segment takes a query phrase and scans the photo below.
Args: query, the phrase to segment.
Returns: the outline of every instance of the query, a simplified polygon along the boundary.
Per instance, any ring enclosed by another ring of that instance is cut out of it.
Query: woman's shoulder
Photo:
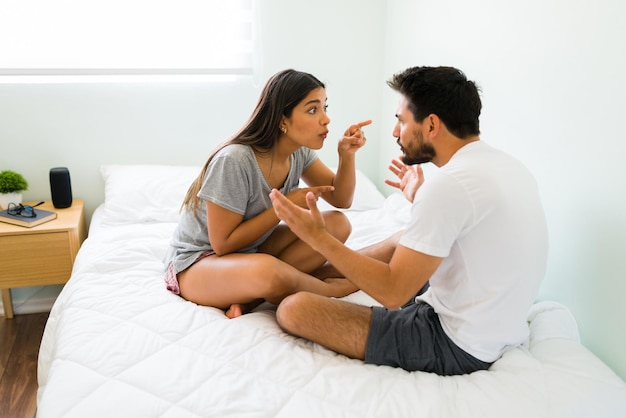
[[[293,155],[294,157],[303,161],[306,161],[317,158],[317,155],[315,151],[309,148],[303,146],[296,150]]]
[[[293,160],[298,166],[302,167],[303,170],[309,167],[314,161],[318,159],[318,157],[315,151],[309,148],[305,147],[300,147],[293,155]]]
[[[253,153],[251,147],[247,145],[239,144],[229,144],[216,153],[215,157],[227,157],[240,159],[249,158]]]

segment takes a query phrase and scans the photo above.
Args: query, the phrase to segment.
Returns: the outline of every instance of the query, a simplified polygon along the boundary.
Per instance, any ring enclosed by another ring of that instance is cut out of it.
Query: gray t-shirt
[[[271,188],[264,177],[259,167],[251,146],[234,144],[226,147],[218,152],[209,164],[202,187],[198,194],[202,201],[195,214],[188,210],[183,211],[164,259],[166,269],[172,262],[175,273],[186,270],[202,253],[213,250],[208,238],[208,231],[206,211],[206,200],[243,216],[244,221],[254,217],[271,207],[269,195]],[[292,154],[290,169],[285,182],[280,190],[284,195],[297,188],[302,174],[318,157],[314,151],[308,148],[302,147]],[[260,244],[264,242],[273,231],[275,227],[266,232],[263,236],[248,246],[239,250],[240,253],[255,253]]]

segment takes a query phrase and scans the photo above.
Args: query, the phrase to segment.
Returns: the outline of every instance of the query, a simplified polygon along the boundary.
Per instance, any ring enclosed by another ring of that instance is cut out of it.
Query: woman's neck
[[[281,189],[284,184],[290,169],[291,164],[290,153],[281,155],[276,148],[268,151],[253,150],[259,167],[266,181],[271,188]]]

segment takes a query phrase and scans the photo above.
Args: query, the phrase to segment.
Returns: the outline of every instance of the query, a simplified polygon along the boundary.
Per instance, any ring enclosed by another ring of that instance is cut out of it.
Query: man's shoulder
[[[520,170],[527,171],[525,165],[517,158],[505,151],[490,145],[481,140],[467,145],[460,149],[454,157],[449,163],[442,167],[442,173],[463,173],[469,175],[475,174],[479,176],[481,172],[493,172],[503,168],[510,170]]]

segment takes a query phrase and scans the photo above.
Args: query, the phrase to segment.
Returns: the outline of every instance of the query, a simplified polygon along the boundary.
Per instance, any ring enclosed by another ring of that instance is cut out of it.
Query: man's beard
[[[401,147],[403,151],[403,155],[401,159],[404,164],[409,165],[421,164],[429,162],[436,156],[436,152],[432,144],[425,142],[422,133],[418,131],[414,135],[414,140],[410,143],[408,148]],[[397,143],[400,143],[399,138]]]

